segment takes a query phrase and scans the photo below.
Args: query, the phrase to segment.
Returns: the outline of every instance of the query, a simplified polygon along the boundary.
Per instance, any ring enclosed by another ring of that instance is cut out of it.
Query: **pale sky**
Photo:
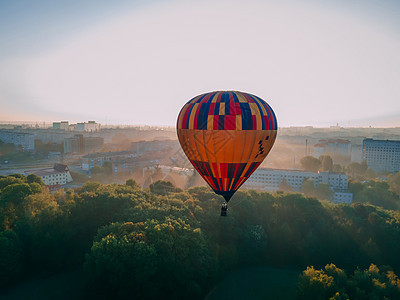
[[[124,1],[87,0],[83,1],[16,0],[0,2],[0,121],[53,121],[68,120],[72,122],[95,120],[104,124],[161,125],[174,126],[180,109],[186,102],[198,94],[218,90],[237,90],[252,93],[266,100],[275,111],[280,126],[328,126],[332,125],[385,127],[400,126],[400,1],[344,0],[263,1],[259,0],[234,1],[218,0]]]

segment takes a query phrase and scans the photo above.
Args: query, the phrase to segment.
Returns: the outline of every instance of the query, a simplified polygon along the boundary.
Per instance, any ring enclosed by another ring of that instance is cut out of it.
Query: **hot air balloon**
[[[277,120],[272,108],[262,99],[254,95],[236,91],[216,91],[196,96],[184,105],[179,114],[177,121],[177,133],[179,141],[184,152],[194,167],[216,194],[223,196],[227,203],[233,195],[263,161],[273,146],[277,133]]]

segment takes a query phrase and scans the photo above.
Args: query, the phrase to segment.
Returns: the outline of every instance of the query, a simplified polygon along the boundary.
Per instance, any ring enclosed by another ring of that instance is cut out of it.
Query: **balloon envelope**
[[[263,161],[271,149],[276,138],[277,130],[277,122],[276,117],[272,109],[265,101],[258,97],[247,93],[235,91],[217,91],[200,95],[187,102],[180,111],[177,121],[177,135],[182,148],[188,158],[198,172],[216,193],[223,196],[227,203],[235,192],[247,179]]]

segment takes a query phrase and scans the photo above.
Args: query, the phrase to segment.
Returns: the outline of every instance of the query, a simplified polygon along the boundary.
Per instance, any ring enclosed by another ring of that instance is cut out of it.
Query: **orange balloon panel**
[[[234,193],[248,178],[266,157],[273,145],[277,132],[277,125],[276,118],[272,110],[266,102],[256,96],[240,92],[214,92],[201,95],[191,100],[182,108],[177,121],[177,130],[178,138],[183,150],[195,168],[216,193],[222,195],[228,202]]]

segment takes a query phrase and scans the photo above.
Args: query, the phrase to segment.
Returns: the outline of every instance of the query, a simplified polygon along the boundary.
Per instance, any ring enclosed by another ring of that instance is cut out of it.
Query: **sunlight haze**
[[[13,30],[18,33],[19,43],[12,43],[15,36],[6,30],[0,32],[4,49],[0,51],[0,121],[22,120],[39,121],[68,120],[72,121],[95,120],[101,123],[165,125],[174,126],[180,108],[189,100],[199,94],[215,90],[239,90],[260,96],[274,108],[280,126],[327,126],[339,124],[343,126],[400,126],[400,47],[399,22],[390,19],[400,5],[387,2],[388,7],[378,10],[369,2],[370,9],[347,6],[346,2],[327,1],[325,5],[311,1],[163,1],[131,6],[121,0],[121,8],[92,21],[83,22],[81,27],[63,31],[48,37],[44,34],[35,36],[35,41],[27,35],[25,43],[23,36],[28,24]],[[66,17],[58,21],[55,17],[37,27],[41,30],[48,27],[57,26],[57,22],[67,22]],[[8,29],[21,20],[9,18]],[[86,19],[82,12],[69,22]],[[7,48],[7,40],[13,47],[20,46],[17,52]]]

